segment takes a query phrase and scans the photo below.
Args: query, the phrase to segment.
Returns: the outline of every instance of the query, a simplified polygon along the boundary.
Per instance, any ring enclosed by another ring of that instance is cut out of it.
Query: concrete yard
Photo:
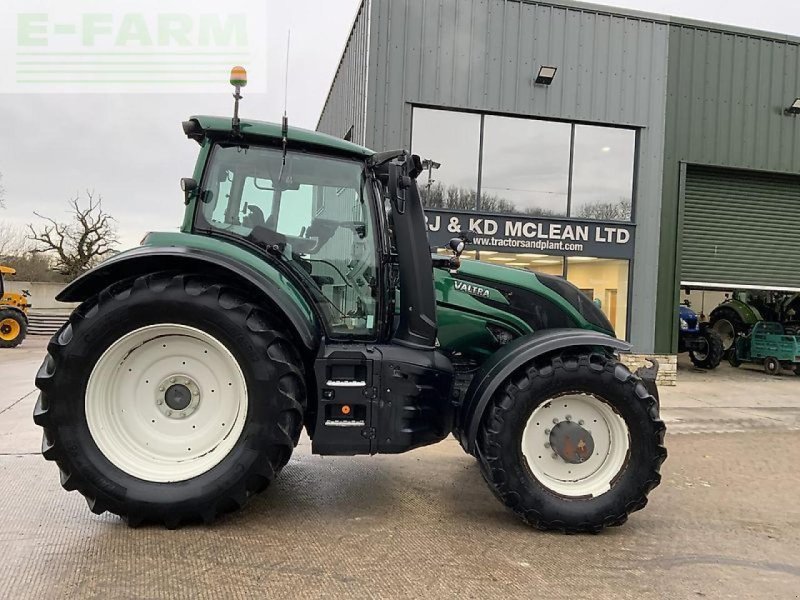
[[[7,598],[548,598],[797,598],[800,587],[800,469],[800,379],[792,374],[773,379],[754,369],[735,370],[724,364],[717,373],[696,373],[681,358],[678,387],[662,389],[663,415],[669,426],[663,484],[653,492],[649,506],[623,526],[595,536],[567,536],[536,532],[525,527],[492,496],[472,459],[451,438],[437,446],[394,457],[323,458],[312,455],[306,438],[275,485],[237,514],[224,518],[212,527],[190,526],[173,532],[151,526],[131,530],[115,516],[90,514],[81,496],[61,490],[56,467],[39,457],[40,431],[30,420],[35,399],[32,380],[44,354],[45,341],[32,337],[19,349],[0,351],[0,554],[0,597]]]

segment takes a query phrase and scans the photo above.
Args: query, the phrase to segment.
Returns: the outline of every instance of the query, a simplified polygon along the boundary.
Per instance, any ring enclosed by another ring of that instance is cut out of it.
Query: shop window
[[[614,327],[618,338],[625,339],[627,334],[627,307],[629,262],[625,260],[607,259],[588,257],[568,257],[567,262],[567,279],[576,286],[586,293],[591,292],[590,298],[598,305]]]
[[[592,126],[576,125],[575,132],[571,205],[571,216],[577,218],[606,220],[631,221],[631,215],[633,192],[635,144],[635,132],[631,130]]]
[[[559,256],[552,256],[540,254],[526,253],[502,253],[482,250],[480,253],[480,260],[499,265],[529,270],[535,272],[539,272],[556,276],[563,277],[564,273],[564,258]]]
[[[486,116],[484,127],[483,166],[480,202],[480,211],[489,212],[552,216],[563,216],[567,214],[568,198],[571,124],[493,116]]]
[[[429,208],[441,208],[453,210],[473,210],[477,208],[477,201],[481,119],[480,115],[451,111],[415,108],[413,114],[412,151],[423,159],[426,170],[418,177],[418,184],[424,205]]]

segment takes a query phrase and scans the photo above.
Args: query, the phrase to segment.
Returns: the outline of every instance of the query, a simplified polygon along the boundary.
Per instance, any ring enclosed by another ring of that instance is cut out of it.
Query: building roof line
[[[737,26],[693,19],[658,13],[653,13],[620,7],[597,4],[575,0],[503,0],[507,2],[516,2],[528,4],[575,10],[603,15],[637,19],[662,24],[689,27],[719,33],[743,36],[800,45],[800,36],[796,36]]]
[[[325,101],[320,112],[316,128],[319,129],[322,119],[331,97],[338,75],[342,68],[347,51],[349,48],[354,36],[357,24],[365,5],[369,0],[361,0],[355,13],[348,37],[345,41],[337,67],[333,75]]]

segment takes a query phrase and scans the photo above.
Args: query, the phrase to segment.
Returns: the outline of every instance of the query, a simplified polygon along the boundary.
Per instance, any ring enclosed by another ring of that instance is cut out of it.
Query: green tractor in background
[[[325,455],[395,454],[437,442],[452,434],[476,460],[493,493],[530,526],[572,532],[593,532],[625,522],[629,514],[645,506],[648,493],[657,486],[666,452],[654,382],[631,373],[617,358],[631,346],[615,338],[612,325],[594,303],[564,279],[459,258],[465,241],[451,240],[452,256],[431,255],[416,179],[422,169],[420,159],[403,151],[380,153],[316,132],[238,118],[239,78],[234,119],[196,116],[183,124],[185,134],[201,146],[194,177],[182,180],[187,210],[180,233],[149,233],[141,246],[112,258],[70,284],[57,299],[81,304],[51,342],[35,383],[41,391],[33,417],[43,430],[43,456],[59,465],[62,487],[84,494],[92,511],[120,514],[132,525],[153,521],[174,528],[187,521],[213,522],[218,515],[241,508],[249,497],[265,488],[288,461],[305,428],[314,453]]]
[[[721,304],[713,310],[709,316],[710,327],[722,338],[725,353],[733,347],[738,337],[749,334],[753,326],[760,321],[776,322],[782,324],[790,335],[800,332],[800,293],[794,292],[750,290],[737,290]]]

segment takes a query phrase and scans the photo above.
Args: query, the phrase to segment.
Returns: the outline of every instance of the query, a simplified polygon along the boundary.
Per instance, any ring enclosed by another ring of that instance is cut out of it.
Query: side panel
[[[539,332],[514,340],[497,352],[483,365],[474,378],[460,406],[456,423],[455,434],[467,452],[474,453],[477,434],[481,419],[487,406],[495,392],[512,373],[529,362],[548,353],[570,347],[603,347],[618,351],[628,352],[631,348],[630,344],[603,334],[577,329],[554,329]]]
[[[311,417],[312,452],[325,455],[345,455],[387,453],[399,453],[441,441],[452,431],[454,408],[452,397],[453,370],[449,360],[438,351],[412,349],[397,345],[355,345],[325,346],[318,356],[315,366],[319,404],[317,411]]]

